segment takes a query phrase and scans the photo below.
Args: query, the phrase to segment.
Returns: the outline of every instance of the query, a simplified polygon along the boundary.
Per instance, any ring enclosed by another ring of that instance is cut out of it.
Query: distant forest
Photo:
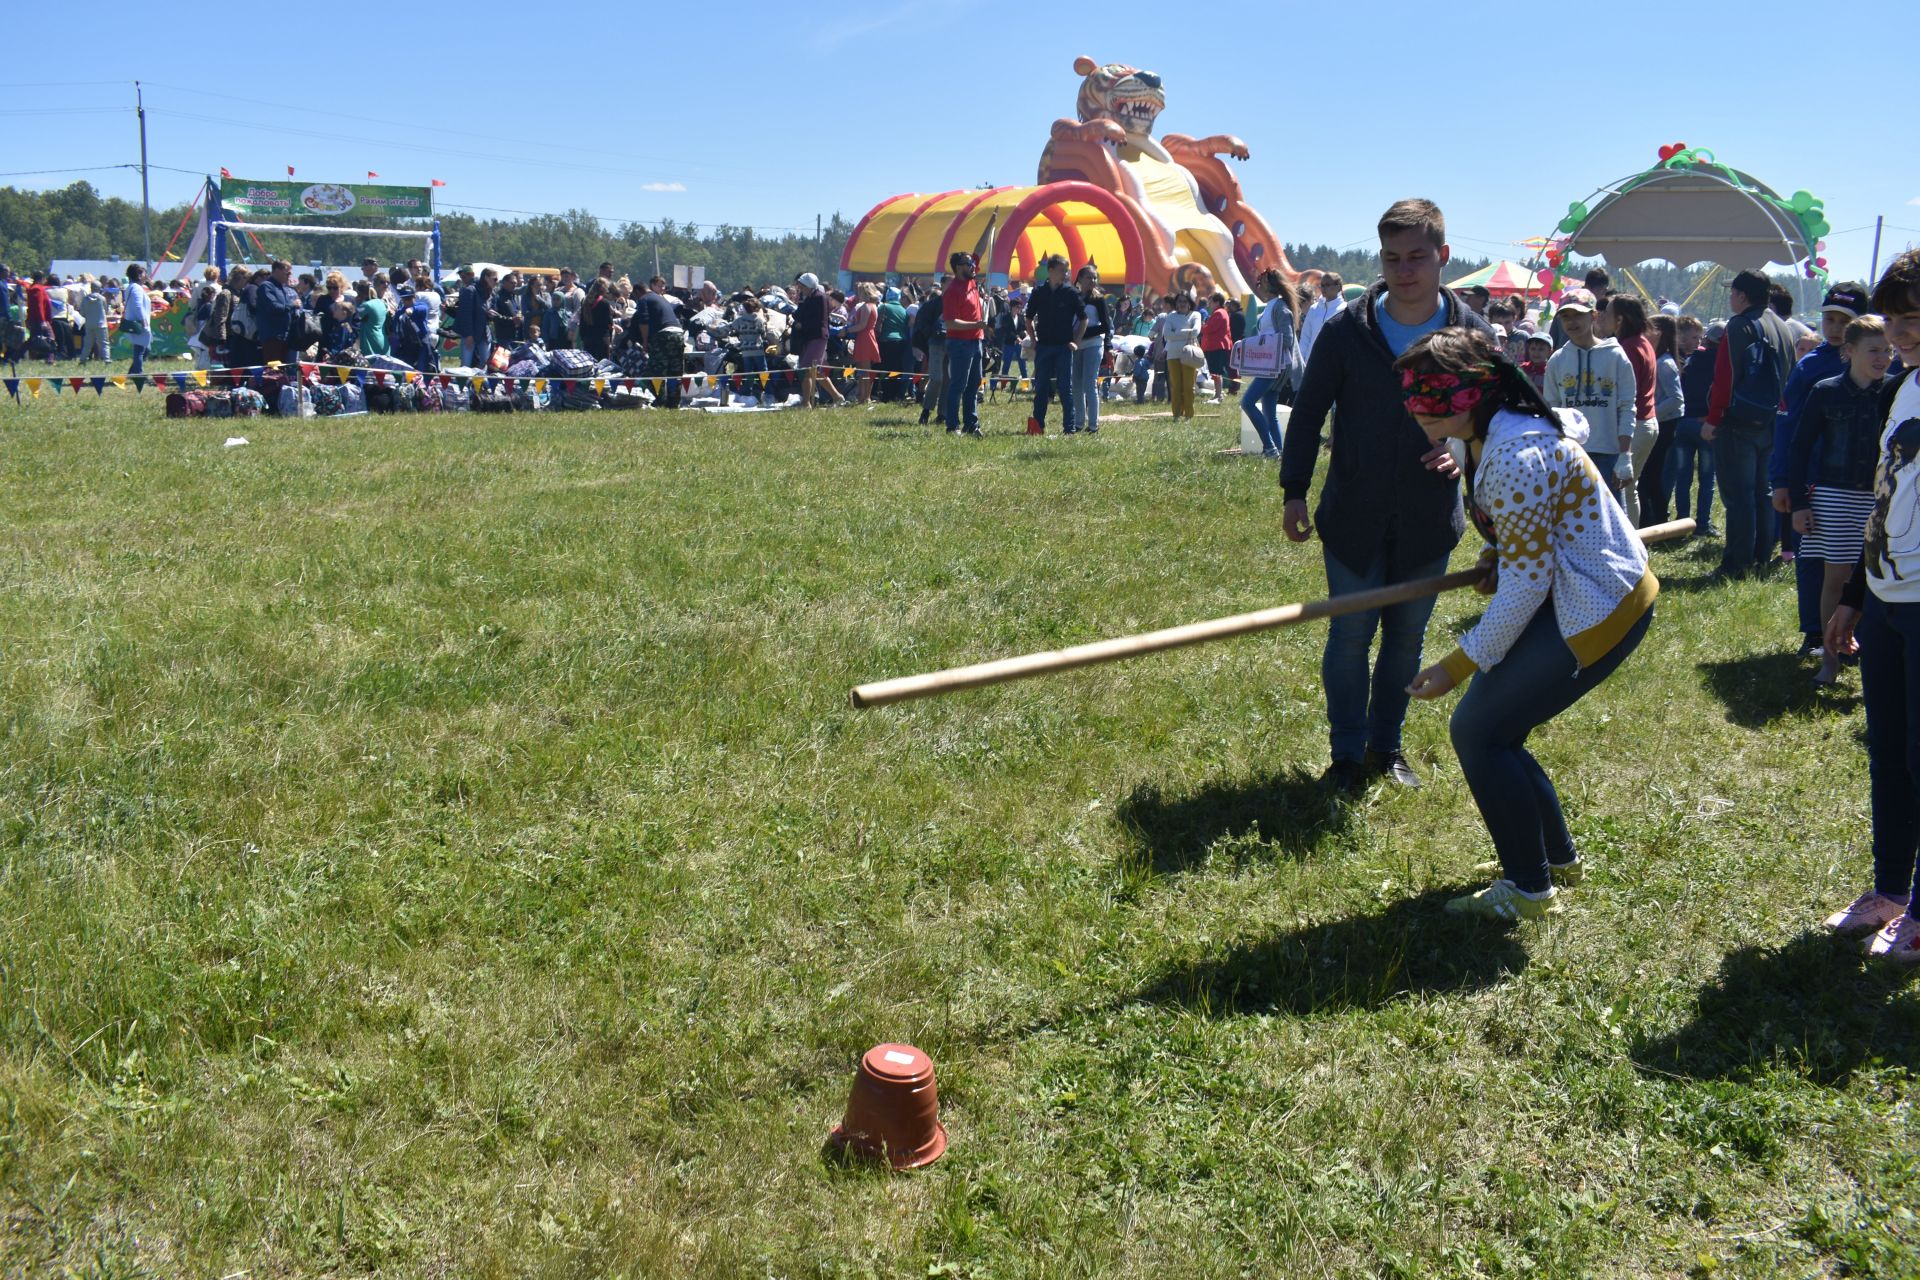
[[[773,238],[748,227],[706,227],[670,222],[609,225],[583,210],[558,215],[482,220],[458,210],[440,214],[444,264],[483,261],[519,266],[569,266],[589,275],[603,260],[637,280],[677,264],[703,267],[706,275],[727,287],[785,282],[808,270],[831,280],[854,224],[837,213],[823,222],[820,237],[796,232]],[[143,252],[140,206],[130,201],[102,196],[85,181],[39,192],[0,186],[0,260],[18,270],[42,268],[55,258],[119,258],[135,262]],[[301,264],[319,258],[339,265],[371,255],[384,261],[395,256],[395,240],[372,237],[309,237],[268,232],[260,237],[263,250]],[[1295,268],[1336,269],[1348,283],[1369,283],[1378,277],[1375,254],[1365,248],[1337,250],[1325,245],[1288,244],[1287,253]],[[1686,299],[1707,271],[1651,264],[1630,269],[1654,298]],[[152,211],[154,250],[158,254],[187,212],[185,204]],[[1701,316],[1726,314],[1725,272],[1687,307]],[[1782,271],[1775,276],[1794,293],[1804,311],[1818,304],[1815,283]],[[1490,258],[1456,254],[1447,276],[1456,279],[1488,264]],[[1615,286],[1633,288],[1622,270],[1613,269]],[[358,225],[392,226],[377,219],[364,219]],[[1515,247],[1514,258],[1524,261],[1528,251]],[[356,226],[351,218],[329,225]]]

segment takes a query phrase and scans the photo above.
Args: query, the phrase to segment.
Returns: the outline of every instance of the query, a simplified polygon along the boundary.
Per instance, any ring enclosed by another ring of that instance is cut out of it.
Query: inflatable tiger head
[[[1077,99],[1078,118],[1083,124],[1106,119],[1118,124],[1131,136],[1150,136],[1153,124],[1166,104],[1159,75],[1122,64],[1097,65],[1090,57],[1076,58],[1073,69],[1084,77]]]

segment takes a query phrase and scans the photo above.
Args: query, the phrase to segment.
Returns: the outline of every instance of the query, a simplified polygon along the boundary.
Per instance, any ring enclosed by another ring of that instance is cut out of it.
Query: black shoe
[[[959,429],[955,427],[950,426],[945,428],[947,434],[959,434]]]
[[[1823,644],[1822,636],[1810,635],[1804,635],[1796,656],[1798,660],[1805,660],[1815,656],[1821,651]]]
[[[1367,766],[1360,761],[1335,759],[1321,776],[1320,784],[1328,789],[1343,794],[1349,794],[1364,790],[1369,780],[1370,774]]]
[[[982,430],[977,426],[972,426],[961,429],[961,434],[977,438],[983,436]]]
[[[1402,751],[1396,750],[1381,752],[1369,750],[1366,757],[1365,766],[1370,775],[1383,776],[1391,779],[1396,785],[1411,789],[1418,789],[1423,784]]]

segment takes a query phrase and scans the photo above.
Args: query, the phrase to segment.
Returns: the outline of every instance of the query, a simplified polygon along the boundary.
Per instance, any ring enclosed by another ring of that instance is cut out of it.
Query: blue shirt
[[[1436,296],[1434,312],[1429,319],[1412,326],[1403,325],[1394,320],[1387,310],[1387,299],[1383,296],[1374,312],[1376,322],[1396,359],[1423,336],[1445,326],[1447,311],[1444,299]]]

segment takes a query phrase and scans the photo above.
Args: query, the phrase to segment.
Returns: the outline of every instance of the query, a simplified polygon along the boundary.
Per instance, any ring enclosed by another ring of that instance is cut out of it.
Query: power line
[[[731,223],[703,223],[682,221],[670,218],[644,218],[597,214],[584,210],[577,210],[564,213],[454,204],[442,204],[440,208],[513,214],[528,217],[546,217],[563,218],[574,212],[583,213],[601,223],[646,226],[665,221],[675,227],[691,226],[702,229],[713,230],[723,228],[739,230],[794,232],[813,230],[807,226],[766,226]]]
[[[66,168],[44,169],[0,172],[0,177],[5,177],[101,171],[134,168],[139,166],[132,164],[116,164],[112,165]]]

